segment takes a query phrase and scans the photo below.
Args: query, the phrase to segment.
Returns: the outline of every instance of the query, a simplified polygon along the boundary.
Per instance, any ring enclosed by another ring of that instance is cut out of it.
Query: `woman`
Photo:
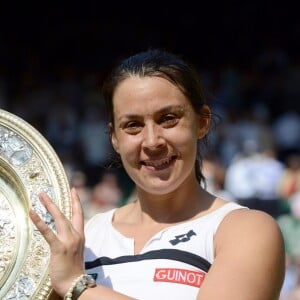
[[[179,57],[161,50],[150,50],[130,57],[121,62],[104,84],[103,93],[108,105],[111,121],[109,125],[112,144],[128,174],[136,184],[136,200],[122,207],[94,216],[84,228],[81,206],[75,190],[71,190],[73,209],[72,222],[67,221],[45,193],[40,196],[42,202],[55,219],[58,235],[54,235],[32,210],[31,218],[50,245],[51,251],[50,277],[55,291],[66,299],[117,299],[145,299],[252,300],[270,300],[278,299],[284,276],[284,250],[282,237],[276,222],[268,215],[262,212],[247,209],[236,204],[216,197],[202,188],[204,179],[200,169],[201,159],[197,159],[198,141],[204,141],[211,124],[211,112],[203,97],[196,71]],[[91,274],[96,280],[96,287],[90,276],[80,276],[86,273]]]

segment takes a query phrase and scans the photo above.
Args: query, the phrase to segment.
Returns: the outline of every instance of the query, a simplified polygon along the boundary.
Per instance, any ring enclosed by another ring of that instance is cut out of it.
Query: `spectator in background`
[[[282,289],[282,293],[281,300],[296,300],[300,299],[300,233],[300,192],[299,192],[292,195],[289,199],[290,207],[291,207],[290,214],[285,214],[280,216],[277,221],[282,231],[285,243],[286,259],[286,274],[284,284]]]
[[[122,190],[119,184],[117,175],[112,172],[107,171],[102,174],[100,181],[91,189],[91,194],[90,201],[84,205],[84,209],[85,219],[87,220],[97,213],[106,211],[119,206],[122,202],[123,196]]]
[[[300,152],[300,113],[293,110],[286,110],[288,111],[283,111],[281,115],[276,118],[272,126],[274,137],[279,154],[279,159],[283,160],[291,153],[296,152]]]
[[[280,179],[279,186],[279,194],[283,200],[287,200],[292,196],[299,191],[300,191],[300,154],[298,153],[291,153],[286,157],[285,162],[286,167]]]
[[[66,157],[73,156],[76,152],[73,150],[78,148],[76,146],[77,140],[77,115],[75,109],[66,102],[63,97],[58,99],[52,103],[46,118],[45,130],[45,134],[47,138],[58,154],[63,160],[65,155]]]
[[[289,214],[285,214],[280,216],[277,220],[283,233],[285,241],[286,252],[288,256],[294,261],[294,263],[300,264],[300,206],[300,191],[289,198],[291,210]]]
[[[225,166],[228,167],[231,163],[233,159],[235,159],[245,151],[251,150],[251,147],[255,147],[257,151],[261,151],[265,149],[269,149],[274,147],[274,139],[272,131],[268,123],[269,114],[267,110],[263,105],[255,104],[251,106],[247,106],[240,111],[234,110],[228,110],[220,127],[217,132],[214,142],[217,146],[219,150],[220,158]]]
[[[219,197],[228,201],[235,201],[234,197],[230,192],[225,189],[224,184],[225,179],[226,169],[217,156],[209,153],[207,153],[203,158],[202,164],[203,174],[206,180],[206,187],[205,185],[206,190]]]
[[[242,154],[236,157],[229,166],[226,171],[225,178],[225,189],[231,193],[237,200],[237,202],[250,208],[265,211],[275,218],[278,217],[279,213],[280,198],[278,192],[278,185],[284,169],[284,165],[276,157],[275,151],[271,149],[258,150],[258,145],[253,141],[249,140],[244,143],[244,150]]]
[[[103,106],[101,106],[101,102],[97,103],[98,104],[93,103],[87,106],[84,112],[83,118],[80,120],[78,136],[78,140],[82,151],[83,167],[84,172],[87,176],[87,184],[91,187],[98,183],[100,177],[107,167],[111,152],[112,152],[111,144],[109,138],[107,124],[107,118],[106,118]]]
[[[83,171],[77,170],[73,172],[72,172],[70,180],[70,186],[71,186],[75,187],[80,198],[80,199],[83,209],[85,220],[87,217],[87,215],[90,209],[91,197],[91,187],[87,186],[87,177],[86,175]]]

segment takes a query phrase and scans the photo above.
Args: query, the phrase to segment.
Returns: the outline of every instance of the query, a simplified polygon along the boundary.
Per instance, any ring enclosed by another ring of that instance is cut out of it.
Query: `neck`
[[[213,197],[201,188],[198,182],[196,181],[191,184],[184,185],[170,193],[161,195],[162,194],[151,194],[137,188],[137,200],[135,204],[135,212],[137,217],[143,222],[148,222],[167,223],[169,224],[183,221],[191,219],[203,211],[208,210],[213,201]]]

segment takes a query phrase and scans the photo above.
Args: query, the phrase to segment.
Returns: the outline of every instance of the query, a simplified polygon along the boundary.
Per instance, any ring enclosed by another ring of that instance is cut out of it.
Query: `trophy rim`
[[[24,119],[0,108],[0,255],[0,298],[4,300],[19,299],[16,295],[22,293],[26,299],[50,299],[53,293],[48,272],[49,271],[50,251],[48,244],[31,221],[28,215],[29,208],[32,207],[55,232],[55,225],[54,221],[41,205],[38,199],[39,192],[46,192],[67,218],[71,219],[71,207],[69,182],[62,163],[54,149],[42,134]],[[3,226],[1,228],[1,217]]]

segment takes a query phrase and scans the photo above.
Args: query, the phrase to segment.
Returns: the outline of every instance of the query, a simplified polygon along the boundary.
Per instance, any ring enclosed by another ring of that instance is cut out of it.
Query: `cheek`
[[[139,143],[136,138],[127,137],[126,139],[122,139],[122,136],[119,140],[118,144],[119,146],[119,154],[123,162],[123,164],[135,162],[137,161],[137,157],[139,153]]]
[[[173,131],[170,132],[169,140],[175,145],[179,148],[194,148],[197,143],[198,139],[198,135],[196,127],[185,125],[187,126],[182,126],[179,130],[177,129]]]
[[[197,153],[197,138],[196,133],[190,130],[189,131],[183,130],[181,130],[169,136],[169,143],[171,146],[180,157],[186,162],[190,161],[194,163]]]

